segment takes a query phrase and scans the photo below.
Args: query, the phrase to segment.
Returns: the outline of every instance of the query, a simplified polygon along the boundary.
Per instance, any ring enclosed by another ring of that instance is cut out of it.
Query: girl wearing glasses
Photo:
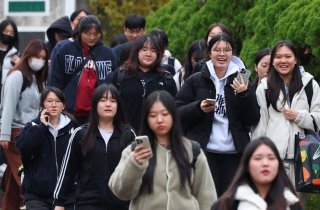
[[[201,71],[191,75],[181,88],[176,97],[176,101],[179,108],[179,112],[186,137],[190,139],[198,141],[206,152],[207,159],[216,186],[218,197],[226,190],[234,175],[239,164],[240,157],[245,147],[250,141],[249,131],[251,126],[258,122],[260,116],[255,91],[249,81],[244,81],[243,76],[239,80],[236,78],[240,70],[238,66],[231,61],[234,46],[230,37],[226,34],[220,34],[212,38],[209,42],[209,49],[210,59]],[[215,99],[215,102],[211,100],[206,100],[207,98],[211,99]]]
[[[24,197],[27,209],[52,209],[53,198],[53,194],[59,172],[61,168],[62,160],[65,153],[72,132],[76,127],[76,123],[72,116],[64,111],[66,103],[66,101],[62,91],[54,87],[47,87],[42,93],[40,99],[40,105],[43,109],[40,113],[38,117],[27,124],[17,138],[17,146],[20,151],[24,168],[24,174],[23,187]],[[65,203],[66,207],[65,209],[73,209],[74,199],[74,188],[71,188],[69,192],[70,195]]]
[[[116,57],[113,54],[110,48],[104,45],[102,41],[102,31],[101,24],[97,17],[89,15],[82,18],[79,23],[73,41],[68,41],[54,48],[52,55],[48,81],[48,85],[56,87],[62,90],[68,99],[67,110],[74,115],[80,125],[84,124],[88,121],[88,117],[90,112],[90,99],[96,87],[104,83],[108,74],[114,70],[118,66]]]

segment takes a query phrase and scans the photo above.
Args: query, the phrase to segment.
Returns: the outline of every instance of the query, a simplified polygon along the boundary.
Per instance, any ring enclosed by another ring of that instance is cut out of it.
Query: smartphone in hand
[[[48,111],[47,111],[44,113],[45,121],[48,123],[50,119],[50,115]]]
[[[251,71],[247,69],[243,69],[245,68],[241,69],[238,73],[237,77],[236,78],[240,84],[241,82],[241,76],[239,75],[242,75],[242,77],[245,83],[246,82],[249,80],[249,79],[251,75]]]
[[[215,104],[216,100],[214,99],[208,98],[204,100],[206,101],[206,102],[211,104]]]
[[[145,148],[151,148],[148,136],[144,135],[145,136],[136,136],[135,140],[136,144],[136,145],[140,145],[140,144],[144,145]]]

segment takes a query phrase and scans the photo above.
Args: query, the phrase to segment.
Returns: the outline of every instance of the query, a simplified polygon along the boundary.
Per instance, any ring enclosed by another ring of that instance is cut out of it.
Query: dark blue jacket
[[[113,173],[121,158],[122,150],[126,148],[134,139],[134,134],[128,127],[124,126],[119,130],[115,129],[109,141],[107,146],[99,131],[97,132],[93,150],[89,152],[85,157],[82,152],[81,147],[83,139],[87,129],[87,125],[75,129],[75,134],[70,140],[71,143],[65,157],[61,174],[60,174],[54,194],[55,202],[53,203],[57,206],[62,206],[67,197],[66,193],[73,182],[75,176],[79,173],[79,179],[77,180],[76,201],[76,207],[83,206],[96,206],[102,209],[108,209],[127,210],[129,203],[122,201],[115,197],[109,188],[108,184],[111,174]],[[123,141],[119,140],[123,137]]]
[[[52,203],[53,201],[53,194],[63,158],[64,157],[71,134],[76,127],[76,123],[74,121],[70,121],[67,125],[59,130],[56,139],[51,133],[46,125],[40,122],[39,118],[26,124],[21,133],[17,136],[16,141],[17,146],[20,151],[24,168],[24,179],[22,188],[23,188],[25,200],[40,200]],[[70,198],[65,203],[74,203],[74,197],[75,189],[70,189],[68,193]]]
[[[81,76],[82,70],[78,72],[80,73],[75,72],[84,60],[83,50],[79,41],[69,39],[56,47],[58,48],[53,50],[54,52],[51,57],[51,63],[49,71],[48,85],[56,87],[62,90],[68,100],[67,110],[73,114],[75,106],[78,89],[79,80]],[[117,59],[116,58],[109,47],[105,46],[100,40],[96,45],[89,49],[89,53],[95,62],[97,77],[97,85],[104,83],[108,74],[116,69],[118,65]]]

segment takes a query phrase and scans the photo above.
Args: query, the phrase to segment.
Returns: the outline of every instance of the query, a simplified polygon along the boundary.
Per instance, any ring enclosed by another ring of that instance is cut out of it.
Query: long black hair
[[[8,18],[8,19],[3,20],[0,24],[0,33],[4,33],[3,32],[9,24],[10,25],[13,27],[14,35],[12,44],[7,48],[10,49],[13,47],[16,47],[14,48],[18,49],[19,41],[19,39],[17,27],[16,23],[12,20]]]
[[[184,81],[194,72],[194,68],[192,64],[192,60],[193,58],[195,62],[197,62],[201,60],[206,59],[207,51],[207,46],[204,40],[197,40],[193,42],[192,43],[188,50],[187,56],[183,65],[185,72],[183,79]]]
[[[120,95],[117,89],[114,85],[110,84],[102,84],[96,88],[93,94],[91,101],[91,109],[88,122],[88,127],[84,136],[82,140],[82,151],[83,155],[86,155],[93,149],[94,145],[94,141],[96,140],[96,136],[99,131],[99,116],[97,110],[97,106],[101,98],[105,97],[105,94],[107,98],[109,93],[110,95],[111,93],[112,98],[116,100],[117,104],[117,111],[115,116],[113,120],[114,130],[119,130],[117,131],[121,132],[121,127],[126,123],[125,118],[123,113],[122,106],[120,98]],[[120,143],[120,145],[125,145],[124,139],[123,139],[121,134]]]
[[[294,67],[292,74],[292,78],[288,88],[289,94],[289,98],[290,102],[291,102],[295,93],[300,91],[303,87],[299,65],[299,60],[297,52],[295,47],[291,42],[287,40],[282,40],[284,41],[279,41],[274,47],[272,50],[271,55],[270,65],[269,72],[268,81],[267,79],[268,89],[266,95],[267,99],[275,110],[279,112],[281,111],[277,108],[277,103],[280,93],[281,90],[285,96],[286,94],[284,81],[281,78],[279,74],[275,69],[273,64],[275,57],[275,56],[279,48],[285,46],[291,50],[294,55],[297,62]],[[284,96],[284,100],[282,102],[283,107],[284,107],[286,99]]]
[[[169,134],[170,147],[172,155],[177,164],[178,169],[179,173],[180,187],[183,188],[187,181],[191,186],[191,174],[192,168],[188,156],[186,149],[183,142],[181,124],[178,115],[177,108],[175,102],[173,98],[168,92],[164,91],[155,91],[148,96],[144,104],[144,109],[142,117],[143,117],[142,122],[142,133],[148,136],[150,140],[151,147],[154,154],[152,158],[149,161],[149,165],[143,177],[142,184],[140,189],[140,193],[147,189],[150,194],[153,190],[153,180],[155,175],[154,173],[156,165],[156,141],[154,132],[151,129],[148,123],[148,117],[150,109],[155,102],[161,102],[168,111],[172,117],[174,123],[173,124]]]
[[[289,178],[286,173],[285,169],[278,151],[274,144],[269,138],[265,137],[261,137],[257,139],[250,142],[246,147],[243,154],[239,167],[233,180],[225,193],[222,195],[217,204],[219,204],[219,210],[227,210],[232,209],[232,207],[235,203],[235,194],[239,186],[246,183],[257,193],[257,189],[253,182],[249,172],[249,162],[253,154],[257,149],[260,145],[265,145],[271,149],[279,163],[278,169],[278,173],[273,181],[265,199],[268,204],[268,210],[281,210],[287,208],[287,204],[286,200],[284,196],[284,189],[287,188],[294,194],[296,195],[295,190]]]

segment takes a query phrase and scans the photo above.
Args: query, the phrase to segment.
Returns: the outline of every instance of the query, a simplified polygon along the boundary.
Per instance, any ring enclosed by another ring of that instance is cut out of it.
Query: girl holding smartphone
[[[109,186],[113,193],[121,199],[126,200],[131,200],[129,210],[163,209],[208,210],[211,206],[216,198],[215,186],[204,154],[201,150],[196,160],[194,168],[192,166],[193,154],[191,141],[183,137],[179,120],[177,116],[177,108],[173,98],[167,91],[156,91],[147,96],[144,106],[142,118],[142,122],[143,134],[147,135],[150,140],[151,147],[146,147],[142,144],[127,147],[122,154],[121,161],[112,175],[109,182]]]

